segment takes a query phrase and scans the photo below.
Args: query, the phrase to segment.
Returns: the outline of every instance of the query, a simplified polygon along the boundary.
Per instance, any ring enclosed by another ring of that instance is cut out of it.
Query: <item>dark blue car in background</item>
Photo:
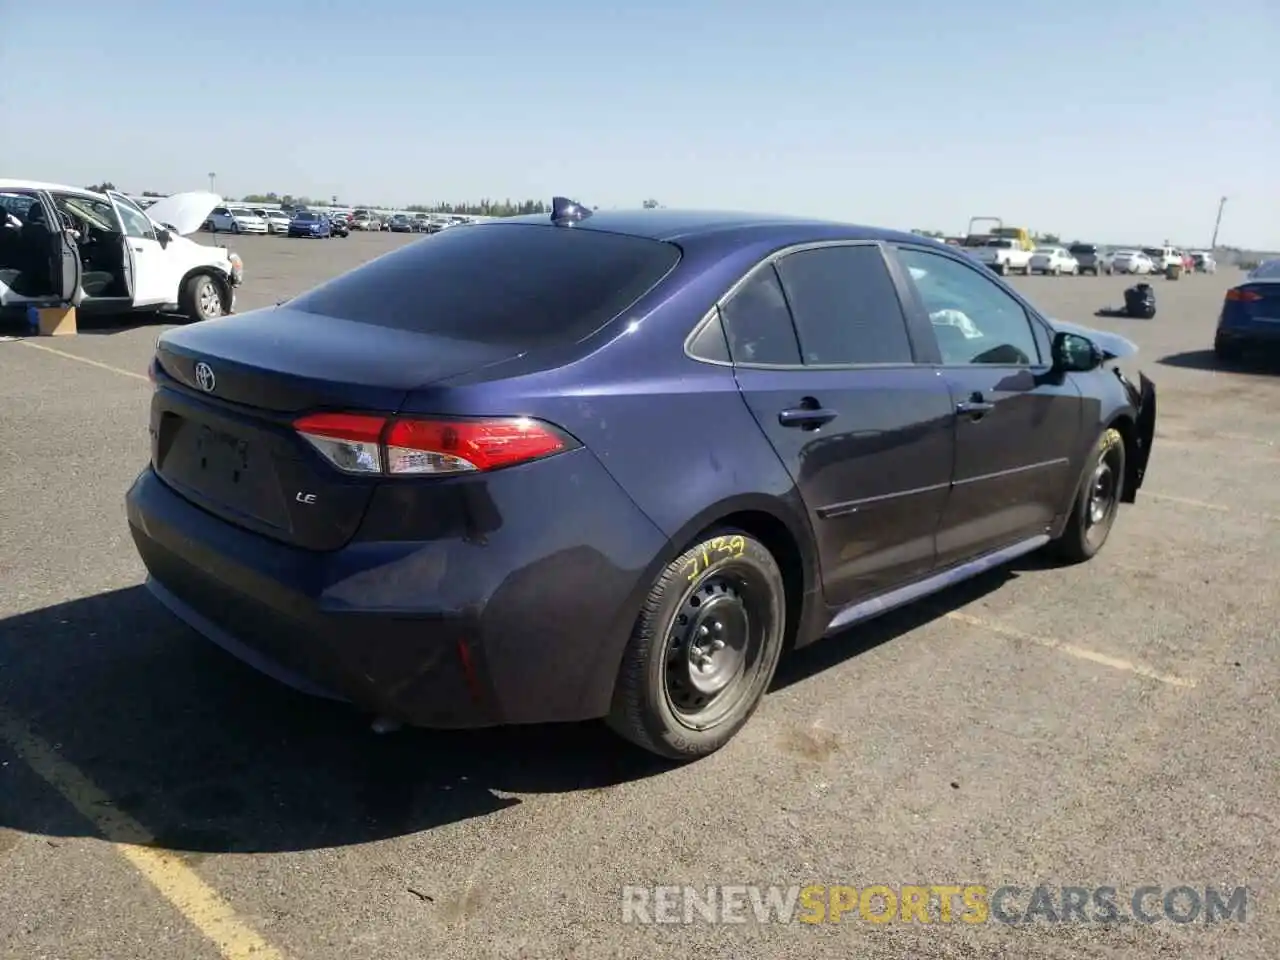
[[[1248,350],[1256,348],[1276,350],[1280,348],[1280,258],[1262,262],[1245,276],[1244,282],[1236,285],[1226,291],[1215,334],[1215,352],[1219,358],[1229,361],[1239,360]]]
[[[333,234],[332,223],[326,215],[311,211],[299,211],[291,218],[287,231],[287,237],[303,237],[330,238]]]
[[[1044,546],[1069,561],[1087,560],[1104,545],[1121,502],[1132,502],[1143,480],[1155,426],[1155,387],[1120,368],[1135,350],[1126,339],[1049,320],[1002,281],[958,251],[914,235],[802,219],[670,211],[594,212],[557,198],[554,214],[460,226],[377,259],[279,306],[166,331],[152,363],[151,460],[127,495],[128,521],[155,596],[198,631],[278,679],[412,725],[457,727],[602,718],[629,740],[669,758],[694,758],[723,746],[754,712],[782,653]]]

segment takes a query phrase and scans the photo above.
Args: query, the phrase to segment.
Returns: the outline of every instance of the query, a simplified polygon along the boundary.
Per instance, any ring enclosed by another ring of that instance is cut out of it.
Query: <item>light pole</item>
[[[1212,238],[1210,246],[1210,253],[1215,250],[1224,207],[1228,198],[1223,195],[1220,200]]]
[[[208,174],[210,190],[211,193],[216,193],[215,185],[216,177],[216,172],[209,172]]]

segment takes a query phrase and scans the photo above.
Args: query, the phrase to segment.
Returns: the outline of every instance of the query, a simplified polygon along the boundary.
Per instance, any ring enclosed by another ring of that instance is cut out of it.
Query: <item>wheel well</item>
[[[208,266],[198,266],[188,271],[183,277],[179,285],[179,292],[180,298],[186,286],[192,279],[198,276],[206,276],[213,280],[217,286],[223,303],[223,309],[227,310],[230,306],[230,285],[227,277],[215,268]]]
[[[1135,421],[1126,414],[1120,414],[1108,424],[1108,428],[1114,428],[1119,432],[1123,440],[1125,455],[1125,467],[1124,488],[1122,498],[1122,502],[1133,503],[1136,498],[1136,472],[1139,459],[1139,441]]]
[[[784,639],[784,650],[793,646],[800,625],[806,588],[803,560],[799,546],[785,523],[769,513],[761,511],[742,511],[725,516],[696,535],[688,546],[701,540],[712,530],[725,527],[733,527],[751,535],[765,546],[777,561],[784,584],[786,607],[786,627]]]

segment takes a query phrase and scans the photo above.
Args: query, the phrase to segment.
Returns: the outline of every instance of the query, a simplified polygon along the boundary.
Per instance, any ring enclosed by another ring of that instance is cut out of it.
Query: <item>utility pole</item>
[[[216,172],[208,172],[210,193],[216,193],[215,183],[216,179]]]
[[[1220,200],[1212,238],[1210,246],[1210,253],[1215,250],[1224,207],[1228,198],[1223,195]]]

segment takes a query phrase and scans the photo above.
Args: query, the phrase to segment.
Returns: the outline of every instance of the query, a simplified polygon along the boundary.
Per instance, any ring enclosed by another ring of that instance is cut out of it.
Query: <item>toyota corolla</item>
[[[723,746],[756,710],[783,653],[1043,547],[1070,562],[1092,558],[1142,484],[1155,428],[1155,387],[1127,369],[1135,350],[1125,339],[1046,318],[1016,291],[957,251],[913,235],[817,221],[671,211],[596,212],[557,197],[552,214],[459,226],[376,259],[280,306],[166,331],[152,361],[151,460],[127,495],[128,521],[155,596],[188,625],[260,669],[301,689],[345,700],[388,720],[423,726],[458,727],[602,718],[629,740],[670,758],[695,758]]]

